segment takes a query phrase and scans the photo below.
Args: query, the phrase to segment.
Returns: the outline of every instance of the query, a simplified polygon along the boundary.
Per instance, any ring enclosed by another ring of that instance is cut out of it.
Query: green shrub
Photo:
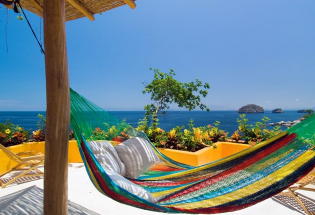
[[[169,131],[166,131],[158,127],[153,127],[155,126],[148,127],[148,123],[145,117],[139,124],[137,130],[145,132],[148,137],[157,147],[191,151],[196,151],[203,148],[207,146],[213,146],[213,143],[220,141],[226,141],[230,139],[234,141],[249,144],[255,144],[270,138],[280,133],[281,131],[279,126],[268,128],[268,122],[271,120],[267,117],[263,117],[262,120],[257,122],[251,125],[245,114],[242,114],[238,120],[238,129],[228,138],[228,134],[226,131],[219,129],[220,122],[216,121],[213,125],[195,127],[194,122],[190,121],[187,127],[182,126],[178,126],[174,128]]]
[[[247,143],[254,144],[268,139],[280,133],[281,131],[280,126],[276,126],[270,129],[268,127],[268,122],[271,120],[267,117],[263,117],[261,121],[259,121],[254,124],[249,124],[245,114],[241,114],[239,119],[237,120],[238,124],[238,128],[236,132],[232,135],[232,139],[238,136],[238,138],[244,140],[246,144]]]
[[[209,125],[207,126],[195,127],[193,121],[190,121],[187,129],[183,126],[178,126],[174,128],[169,131],[166,131],[158,127],[156,128],[150,127],[145,130],[140,126],[137,129],[146,133],[150,141],[154,143],[156,147],[163,148],[168,148],[172,149],[192,151],[196,151],[205,147],[213,145],[214,142],[226,140],[227,134],[226,132],[218,128],[220,122],[215,122],[213,126]]]
[[[92,135],[90,137],[91,140],[113,140],[121,142],[122,141],[128,138],[127,131],[126,133],[127,130],[130,126],[124,121],[123,121],[117,125],[111,125],[107,123],[103,123],[102,128],[98,127],[96,128],[92,131]]]
[[[0,144],[2,144],[5,146],[10,146],[19,144],[26,141],[27,140],[29,136],[28,131],[27,131],[19,126],[15,125],[11,123],[7,122],[8,123],[0,123]]]
[[[314,110],[310,109],[305,110],[306,114],[302,117],[306,119],[307,118],[308,118],[314,114]]]
[[[37,127],[38,129],[33,131],[32,134],[30,141],[33,141],[37,142],[41,141],[45,141],[46,131],[46,119],[44,115],[40,114],[37,115],[38,119],[39,119],[37,123]]]

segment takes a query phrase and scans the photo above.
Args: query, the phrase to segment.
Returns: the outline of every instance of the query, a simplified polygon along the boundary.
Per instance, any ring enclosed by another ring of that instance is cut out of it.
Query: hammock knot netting
[[[287,188],[311,171],[315,164],[314,140],[315,126],[315,116],[313,115],[282,133],[268,140],[228,157],[197,167],[189,166],[175,161],[161,154],[148,139],[145,134],[136,130],[126,122],[117,119],[103,109],[92,103],[71,89],[71,125],[78,143],[80,152],[90,178],[97,189],[105,195],[119,202],[140,208],[155,211],[173,213],[218,213],[238,210],[252,205],[276,194]],[[117,145],[112,141],[118,136],[122,136],[126,141]]]

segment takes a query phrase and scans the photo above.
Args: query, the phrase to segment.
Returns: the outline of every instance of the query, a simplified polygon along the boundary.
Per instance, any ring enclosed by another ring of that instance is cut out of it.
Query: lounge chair
[[[44,164],[44,155],[40,154],[35,154],[31,152],[24,152],[15,154],[7,148],[0,144],[0,150],[1,150],[11,159],[16,162],[17,162],[17,164],[10,172],[14,171],[18,171],[18,174],[13,176],[13,177],[8,180],[3,180],[3,177],[9,173],[9,172],[3,173],[5,174],[0,175],[0,187],[4,188],[20,179],[26,177],[35,177],[42,176],[45,174],[38,168]]]
[[[314,192],[315,188],[312,188],[308,185],[315,185],[315,169],[313,169],[309,174],[304,177],[299,181],[295,184],[287,189],[276,196],[273,199],[287,206],[299,211],[308,215],[312,215],[315,214],[315,201],[311,199],[310,199],[298,192],[302,190]]]

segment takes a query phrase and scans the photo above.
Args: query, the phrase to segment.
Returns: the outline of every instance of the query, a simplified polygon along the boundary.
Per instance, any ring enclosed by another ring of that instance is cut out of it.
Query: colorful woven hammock
[[[147,210],[172,213],[202,213],[207,214],[234,211],[253,205],[278,193],[290,186],[313,169],[315,164],[315,154],[312,143],[314,139],[315,127],[315,119],[314,115],[275,137],[233,155],[217,161],[197,167],[193,167],[176,162],[162,154],[152,145],[153,149],[165,164],[156,166],[136,179],[130,179],[130,181],[142,187],[159,200],[153,203],[145,200],[122,188],[110,178],[108,174],[97,161],[88,142],[96,138],[93,134],[94,128],[112,129],[113,133],[124,131],[130,136],[146,138],[144,134],[138,132],[125,122],[118,120],[99,107],[93,104],[71,89],[71,125],[74,131],[83,160],[90,178],[100,192],[122,203]]]

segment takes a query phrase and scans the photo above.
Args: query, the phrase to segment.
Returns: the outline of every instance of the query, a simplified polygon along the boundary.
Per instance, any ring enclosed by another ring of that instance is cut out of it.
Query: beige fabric
[[[89,141],[90,145],[93,152],[93,153],[98,161],[106,171],[110,171],[115,172],[121,175],[125,175],[125,171],[126,169],[124,164],[120,159],[114,147],[110,142],[106,141]]]
[[[157,156],[154,152],[150,144],[146,140],[142,138],[137,137],[135,138],[131,138],[116,146],[115,147],[116,150],[119,156],[121,161],[125,164],[126,168],[126,172],[125,176],[131,178],[136,178],[140,175],[146,171],[153,165],[160,162],[159,158]]]

